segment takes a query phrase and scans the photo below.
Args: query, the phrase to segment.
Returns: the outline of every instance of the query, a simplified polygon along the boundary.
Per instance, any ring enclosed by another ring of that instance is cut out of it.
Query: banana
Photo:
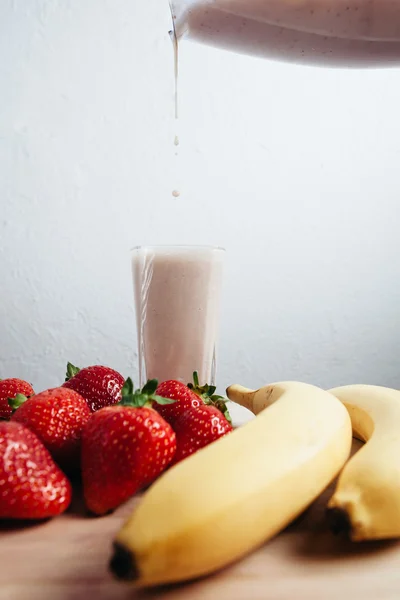
[[[349,461],[344,468],[338,480],[335,492],[327,505],[333,530],[346,530],[353,541],[400,537],[400,391],[378,386],[364,385],[350,385],[333,389],[329,392],[343,402],[349,413],[352,423],[353,435],[366,443]]]
[[[227,391],[228,397],[259,413],[256,418],[189,457],[166,472],[150,487],[136,509],[116,536],[110,568],[118,578],[135,580],[138,586],[150,586],[182,581],[208,574],[242,557],[282,530],[312,502],[339,472],[349,455],[351,444],[351,424],[347,412],[341,403],[329,393],[307,384],[292,382],[272,384],[256,392],[232,385]]]

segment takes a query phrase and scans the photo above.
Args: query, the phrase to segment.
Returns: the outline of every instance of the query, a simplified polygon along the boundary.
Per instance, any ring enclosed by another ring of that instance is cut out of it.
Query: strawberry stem
[[[67,365],[67,369],[65,381],[68,381],[76,375],[80,370],[81,369],[77,367],[72,364],[73,363],[68,362]]]
[[[11,408],[15,411],[28,399],[25,395],[19,393],[14,397],[16,398],[8,398],[8,403]]]
[[[194,371],[193,374],[193,378],[194,388],[198,388],[200,387],[199,384],[198,372],[196,371]]]

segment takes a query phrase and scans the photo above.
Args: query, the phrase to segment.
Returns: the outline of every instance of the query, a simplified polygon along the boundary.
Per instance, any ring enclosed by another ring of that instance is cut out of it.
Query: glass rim
[[[177,249],[200,250],[213,250],[226,252],[225,248],[221,246],[218,246],[203,244],[150,244],[148,245],[137,245],[131,248],[130,252],[149,249],[170,249],[172,250]]]

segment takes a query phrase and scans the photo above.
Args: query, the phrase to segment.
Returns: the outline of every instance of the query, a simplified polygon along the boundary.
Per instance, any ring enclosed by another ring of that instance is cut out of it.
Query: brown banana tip
[[[344,534],[349,536],[351,531],[351,523],[348,514],[343,508],[327,508],[327,518],[330,529],[334,535],[340,534]]]
[[[119,579],[132,581],[139,578],[139,574],[134,555],[121,544],[114,542],[113,546],[114,552],[109,565],[110,569],[114,575]]]

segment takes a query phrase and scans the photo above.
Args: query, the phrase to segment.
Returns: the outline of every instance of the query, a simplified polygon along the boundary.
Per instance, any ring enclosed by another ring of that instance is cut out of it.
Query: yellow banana
[[[272,384],[255,393],[238,386],[231,386],[227,391],[228,397],[260,413],[256,418],[176,465],[161,476],[144,495],[142,501],[117,535],[111,569],[117,577],[135,580],[140,587],[181,581],[208,574],[236,560],[257,547],[283,529],[313,501],[338,473],[349,456],[351,441],[351,425],[347,412],[341,403],[329,393],[307,384],[291,382]]]
[[[329,502],[328,507],[334,530],[346,529],[353,541],[400,537],[400,391],[378,386],[362,385],[350,385],[329,390],[347,407],[352,423],[353,435],[366,443],[349,461],[344,468],[338,480],[336,490]]]

